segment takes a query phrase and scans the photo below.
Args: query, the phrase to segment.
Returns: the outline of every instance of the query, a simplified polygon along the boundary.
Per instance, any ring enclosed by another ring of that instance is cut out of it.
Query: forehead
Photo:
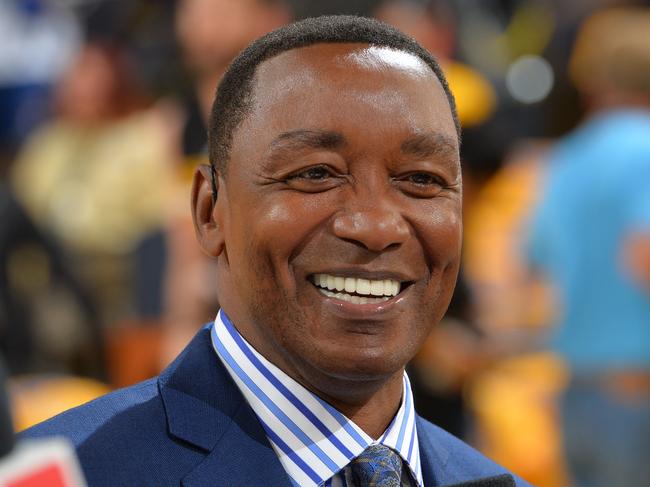
[[[339,94],[367,92],[381,92],[381,86],[393,80],[392,85],[399,84],[402,91],[414,88],[416,82],[421,85],[426,85],[427,90],[443,91],[439,81],[429,66],[418,56],[401,50],[364,44],[319,44],[286,51],[266,61],[259,66],[255,76],[253,93],[258,103],[265,97],[275,97],[308,87],[329,88],[339,90]]]
[[[299,71],[309,70],[322,72],[330,69],[372,71],[379,71],[396,70],[416,76],[435,76],[427,64],[420,58],[412,53],[388,47],[370,45],[363,43],[323,43],[286,51],[262,64],[259,71],[271,75],[275,66],[290,67]]]
[[[435,132],[457,141],[455,126],[446,95],[437,77],[430,67],[419,57],[403,51],[364,44],[318,44],[288,51],[266,61],[259,66],[254,79],[252,108],[233,138],[233,156],[243,144],[247,148],[268,142],[282,132],[303,129],[329,130],[344,133],[357,131],[363,126],[365,135],[402,131],[405,136],[425,132]]]

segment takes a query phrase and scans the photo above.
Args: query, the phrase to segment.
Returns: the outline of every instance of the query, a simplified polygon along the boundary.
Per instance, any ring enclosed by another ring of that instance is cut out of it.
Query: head
[[[592,109],[606,108],[618,105],[650,105],[650,45],[647,34],[650,28],[650,7],[620,7],[598,11],[586,20],[579,31],[570,61],[570,76]]]
[[[455,21],[453,13],[446,1],[436,0],[429,0],[425,2],[418,0],[383,0],[374,11],[374,16],[378,19],[393,26],[417,40],[421,45],[431,52],[440,60],[445,60],[453,57],[455,46]]]
[[[195,75],[212,77],[215,73],[220,75],[233,58],[253,40],[288,21],[289,12],[284,0],[181,0],[178,5],[175,18],[177,37],[184,54],[186,62]]]
[[[82,48],[68,70],[57,84],[55,95],[55,102],[60,115],[80,125],[91,125],[109,121],[129,114],[145,105],[147,101],[136,75],[136,71],[125,49],[119,46],[94,42],[90,42]]]
[[[413,40],[380,22],[354,17],[321,17],[292,24],[255,41],[233,63],[218,88],[209,133],[210,162],[215,166],[218,195],[213,201],[209,171],[197,171],[193,192],[193,211],[197,235],[204,250],[218,259],[218,291],[220,304],[246,338],[270,360],[305,385],[325,396],[344,399],[398,377],[447,308],[458,270],[461,234],[461,186],[458,127],[453,101],[436,61]]]

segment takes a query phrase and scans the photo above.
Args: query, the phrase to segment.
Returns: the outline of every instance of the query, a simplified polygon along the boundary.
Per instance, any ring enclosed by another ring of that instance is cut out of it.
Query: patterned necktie
[[[351,463],[351,468],[353,476],[359,487],[400,487],[401,483],[402,461],[398,454],[386,446],[379,444],[374,444],[370,446],[355,459]]]

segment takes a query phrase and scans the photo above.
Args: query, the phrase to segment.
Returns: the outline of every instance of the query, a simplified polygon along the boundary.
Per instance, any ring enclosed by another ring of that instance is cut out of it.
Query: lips
[[[392,279],[370,279],[358,277],[345,277],[327,274],[314,274],[311,278],[312,283],[316,286],[320,293],[328,297],[355,304],[371,304],[385,302],[398,295],[402,287],[402,282]]]

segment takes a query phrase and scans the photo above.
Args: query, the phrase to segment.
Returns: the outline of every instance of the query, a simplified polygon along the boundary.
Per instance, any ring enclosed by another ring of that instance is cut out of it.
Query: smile
[[[401,287],[401,282],[391,279],[384,279],[376,280],[360,278],[335,276],[327,274],[313,274],[312,281],[320,293],[328,297],[355,304],[373,304],[387,301],[399,294]]]

